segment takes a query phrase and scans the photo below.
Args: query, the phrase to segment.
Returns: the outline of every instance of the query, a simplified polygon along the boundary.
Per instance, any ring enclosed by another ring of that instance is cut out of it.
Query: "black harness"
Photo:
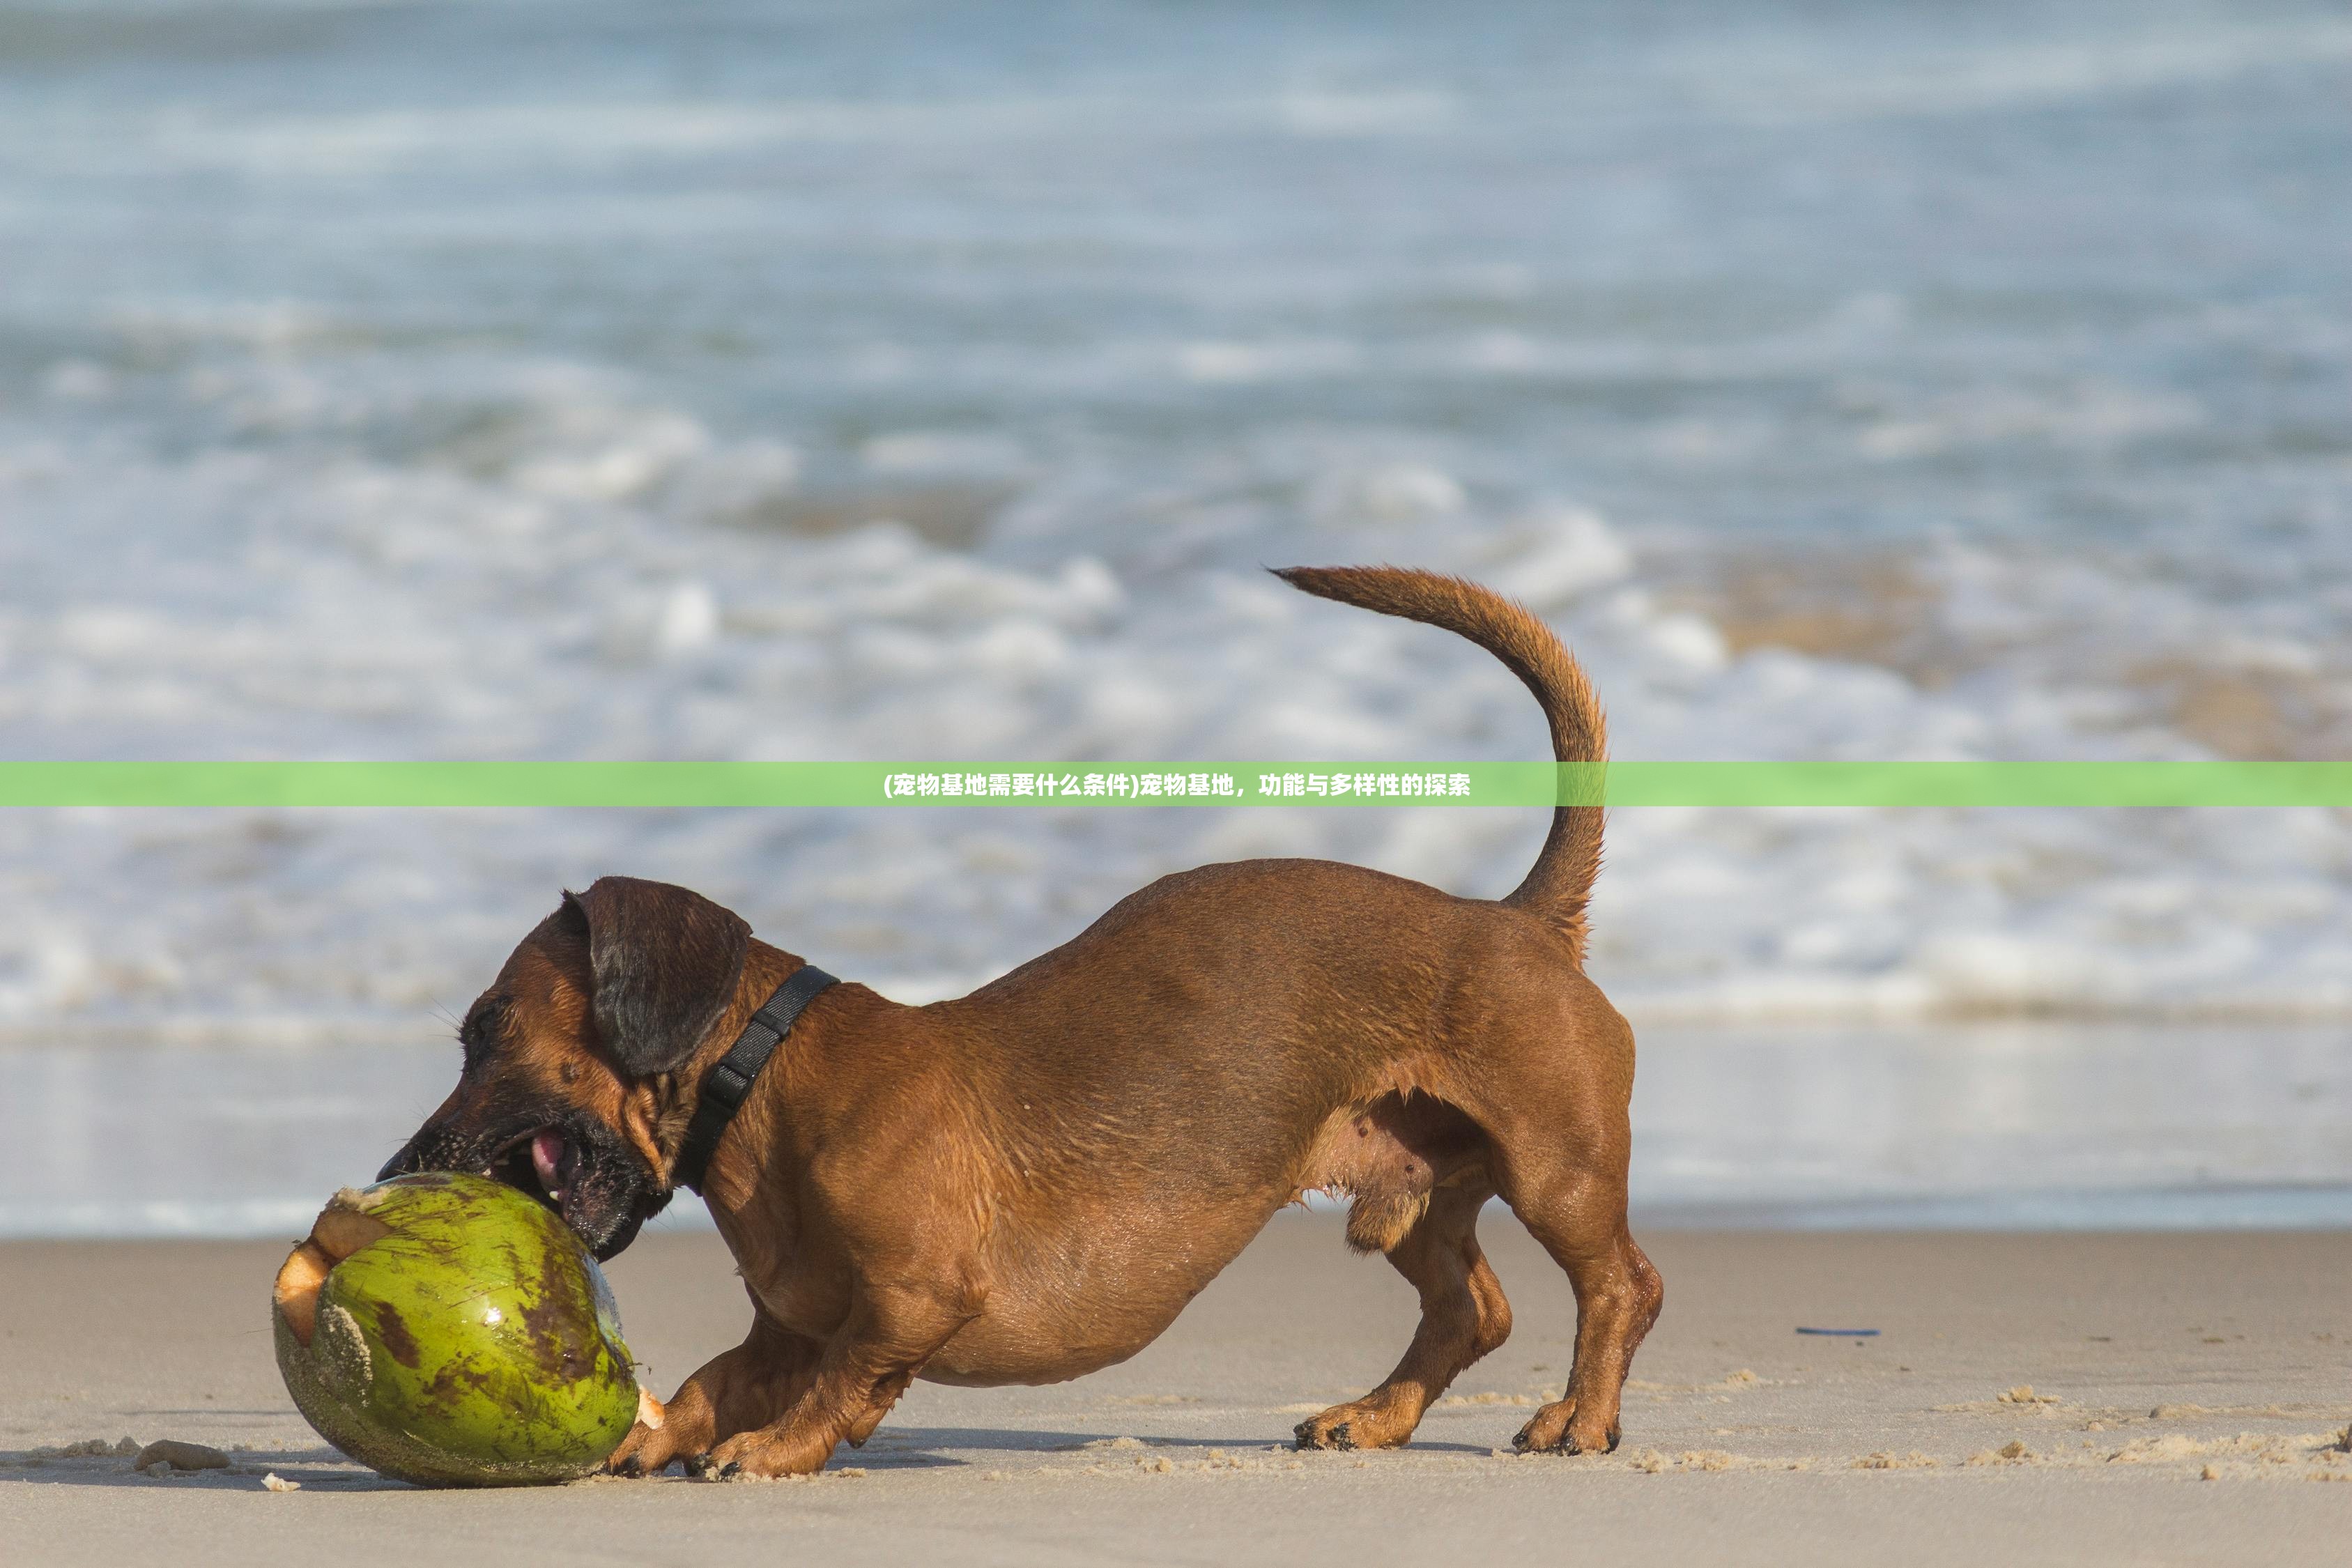
[[[709,1158],[757,1077],[802,1012],[815,996],[836,983],[836,977],[809,963],[793,973],[753,1015],[724,1058],[711,1068],[703,1079],[691,1121],[672,1175],[672,1182],[700,1193]]]

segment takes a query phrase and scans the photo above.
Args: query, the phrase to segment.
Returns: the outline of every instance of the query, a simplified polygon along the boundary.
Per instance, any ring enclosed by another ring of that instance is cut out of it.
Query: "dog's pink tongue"
[[[550,1196],[560,1200],[563,1194],[559,1181],[559,1167],[565,1150],[565,1140],[556,1130],[541,1130],[532,1138],[531,1153],[534,1170],[543,1187]]]

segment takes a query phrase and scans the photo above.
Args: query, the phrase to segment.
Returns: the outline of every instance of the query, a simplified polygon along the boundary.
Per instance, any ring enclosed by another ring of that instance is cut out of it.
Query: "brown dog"
[[[1562,805],[1525,882],[1500,902],[1463,899],[1388,875],[1328,861],[1261,859],[1171,875],[1122,901],[1076,939],[960,1000],[908,1007],[846,983],[818,994],[764,1068],[711,1156],[702,1191],[753,1301],[749,1337],[687,1379],[660,1426],[635,1429],[611,1464],[629,1475],[683,1460],[700,1474],[779,1476],[819,1470],[842,1441],[861,1444],[915,1376],[968,1385],[1055,1383],[1122,1361],[1150,1342],[1281,1207],[1314,1188],[1353,1195],[1348,1240],[1384,1254],[1420,1292],[1423,1317],[1401,1363],[1377,1390],[1300,1425],[1301,1447],[1398,1447],[1453,1378],[1507,1338],[1510,1310],[1473,1234],[1483,1204],[1498,1194],[1570,1277],[1579,1309],[1567,1397],[1541,1407],[1516,1438],[1518,1448],[1574,1453],[1616,1447],[1622,1384],[1664,1291],[1625,1223],[1633,1037],[1580,965],[1602,826],[1598,805]],[[801,958],[761,942],[730,911],[677,887],[609,877],[563,904],[520,943],[460,1027],[466,1064],[454,1093],[385,1170],[485,1170],[544,1196],[603,1258],[617,1253],[667,1200],[698,1084]],[[1560,760],[1603,757],[1602,715],[1580,668],[1540,621],[1478,585],[1428,574],[1385,568],[1284,571],[1305,592],[1448,628],[1494,652],[1539,699]]]

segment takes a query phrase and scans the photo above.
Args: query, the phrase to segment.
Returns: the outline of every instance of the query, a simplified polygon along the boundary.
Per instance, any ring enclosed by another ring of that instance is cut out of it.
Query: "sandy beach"
[[[1618,1453],[1575,1459],[1509,1457],[1508,1437],[1568,1364],[1571,1312],[1562,1279],[1503,1215],[1484,1228],[1517,1315],[1513,1340],[1466,1375],[1402,1452],[1296,1455],[1285,1439],[1297,1418],[1376,1383],[1410,1333],[1412,1297],[1384,1265],[1347,1256],[1333,1215],[1287,1214],[1151,1348],[1129,1364],[1057,1388],[965,1391],[919,1384],[870,1443],[814,1480],[716,1486],[673,1479],[495,1493],[425,1492],[383,1482],[327,1450],[295,1415],[276,1377],[261,1302],[279,1247],[257,1243],[12,1243],[0,1249],[0,1539],[16,1563],[412,1562],[461,1546],[472,1561],[709,1564],[738,1561],[1286,1563],[1329,1552],[1359,1561],[1474,1563],[1518,1552],[1644,1552],[1660,1561],[2244,1563],[2340,1552],[2352,1526],[2352,1456],[2331,1448],[2352,1415],[2352,1237],[2341,1234],[1925,1235],[1658,1232],[1646,1238],[1669,1283],[1668,1310],[1637,1363]],[[611,1268],[636,1348],[662,1391],[739,1335],[747,1314],[715,1237],[650,1237]],[[41,1452],[121,1437],[194,1439],[232,1452],[232,1471],[149,1479],[120,1455]],[[1879,1328],[1871,1340],[1799,1336],[1798,1327]]]

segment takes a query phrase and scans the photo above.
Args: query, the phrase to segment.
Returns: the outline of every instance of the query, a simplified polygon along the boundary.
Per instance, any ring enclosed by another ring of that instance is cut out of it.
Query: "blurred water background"
[[[0,0],[0,753],[13,757],[1445,758],[1540,756],[1536,710],[1492,660],[1438,634],[1303,599],[1261,564],[1391,560],[1467,573],[1527,599],[1570,637],[1608,699],[1621,757],[2341,757],[2352,742],[2352,21],[2342,4],[2018,3],[1023,4]],[[2352,819],[2341,812],[1640,811],[1613,817],[1591,968],[1645,1035],[1638,1193],[1658,1212],[2032,1223],[2352,1222]],[[0,1232],[273,1229],[299,1225],[326,1185],[363,1175],[446,1087],[451,1020],[560,889],[617,870],[695,885],[781,942],[910,1001],[954,994],[1061,940],[1157,873],[1250,854],[1334,855],[1483,896],[1512,886],[1543,835],[1536,813],[1166,810],[1146,813],[12,811],[0,815]]]

